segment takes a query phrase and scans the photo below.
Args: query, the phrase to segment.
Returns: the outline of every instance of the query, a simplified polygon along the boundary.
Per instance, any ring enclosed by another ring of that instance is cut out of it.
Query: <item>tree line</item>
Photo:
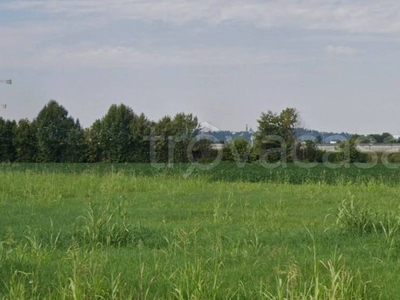
[[[137,114],[129,107],[123,104],[118,105],[113,104],[102,118],[97,120],[88,128],[83,128],[78,120],[71,117],[66,109],[56,101],[51,100],[38,114],[32,121],[25,119],[18,121],[0,119],[0,162],[41,163],[94,163],[98,162],[121,163],[184,163],[196,161],[211,161],[217,158],[227,161],[245,162],[258,161],[274,162],[284,159],[288,161],[298,160],[307,161],[322,161],[324,153],[317,148],[315,141],[300,142],[296,138],[295,129],[299,127],[300,113],[294,108],[287,108],[278,113],[270,111],[263,112],[258,120],[258,130],[253,136],[252,143],[244,139],[237,139],[226,141],[222,150],[217,150],[213,145],[217,140],[200,132],[200,125],[196,116],[191,114],[179,113],[172,117],[166,116],[157,121],[151,121],[143,113]],[[337,160],[343,158],[330,156]]]
[[[215,141],[210,137],[199,136],[200,128],[197,117],[191,114],[179,113],[172,117],[166,116],[155,122],[150,120],[143,114],[137,114],[129,107],[123,104],[111,106],[106,114],[100,119],[95,120],[89,128],[83,128],[78,119],[74,119],[63,106],[56,101],[50,100],[32,121],[24,119],[18,121],[0,119],[0,162],[43,163],[94,163],[99,162],[122,163],[144,163],[155,162],[184,163],[195,160],[211,160],[218,156],[217,150],[213,149],[212,145]],[[274,134],[281,135],[290,144],[293,139],[293,129],[299,115],[295,109],[286,109],[279,115],[269,112],[261,115],[259,122],[259,133],[254,146],[245,140],[237,140],[226,144],[223,150],[223,160],[232,160],[238,156],[247,161],[258,158],[269,148],[278,146],[265,140],[261,136]]]
[[[123,104],[111,106],[105,116],[97,120],[88,128],[83,128],[79,121],[70,116],[65,108],[52,99],[39,113],[33,121],[25,119],[18,121],[0,119],[0,162],[20,162],[29,163],[33,162],[48,163],[79,163],[86,162],[90,163],[99,162],[125,163],[132,162],[150,162],[152,141],[151,136],[157,141],[154,146],[155,160],[165,163],[168,159],[171,143],[170,137],[176,137],[177,141],[174,146],[174,162],[188,162],[188,156],[186,152],[187,146],[197,135],[199,130],[198,118],[191,114],[179,113],[173,117],[166,116],[157,122],[151,121],[143,114],[138,115],[129,107]]]

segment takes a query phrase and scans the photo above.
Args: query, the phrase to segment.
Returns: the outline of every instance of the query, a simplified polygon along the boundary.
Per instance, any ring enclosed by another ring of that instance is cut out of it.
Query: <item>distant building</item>
[[[200,131],[205,133],[212,132],[220,132],[221,130],[217,127],[210,123],[206,121],[200,123]]]

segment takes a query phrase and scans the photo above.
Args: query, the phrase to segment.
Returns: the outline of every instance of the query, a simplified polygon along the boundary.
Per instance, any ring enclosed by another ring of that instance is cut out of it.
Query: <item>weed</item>
[[[22,166],[30,171],[25,173],[16,166],[0,172],[0,204],[2,211],[0,222],[0,299],[259,299],[396,299],[398,295],[398,264],[400,244],[399,215],[393,208],[397,203],[400,188],[392,185],[395,175],[392,171],[380,178],[371,180],[372,173],[358,173],[352,168],[340,170],[325,170],[318,166],[306,174],[288,165],[287,169],[266,170],[249,164],[239,171],[221,163],[216,169],[197,173],[184,181],[179,175],[188,168],[174,168],[165,172],[152,170],[145,165],[115,165],[111,173],[109,165],[74,165],[68,166],[38,165]],[[335,221],[340,230],[325,230],[323,223],[325,212],[335,205]],[[303,224],[307,225],[316,237],[311,252],[308,247],[309,238]],[[376,286],[381,287],[379,293],[374,291]],[[321,182],[322,170],[326,171]]]
[[[103,245],[106,246],[124,246],[131,242],[133,237],[132,232],[132,227],[127,218],[127,213],[122,201],[107,201],[105,206],[90,204],[86,211],[86,216],[80,216],[84,221],[83,228],[78,232],[78,236],[82,235],[83,240],[93,246]]]
[[[341,255],[325,262],[317,259],[316,241],[312,235],[311,236],[313,243],[313,271],[309,277],[304,276],[299,266],[296,262],[290,262],[285,272],[280,270],[276,282],[276,293],[266,292],[261,292],[268,300],[292,299],[332,300],[363,299],[368,298],[368,282],[363,281],[359,271],[353,272],[349,271],[343,261],[343,256]]]
[[[370,209],[361,207],[360,202],[355,202],[353,198],[349,201],[344,199],[339,206],[337,214],[337,223],[345,230],[358,233],[359,234],[372,233],[376,227],[376,220],[377,214],[372,213]]]

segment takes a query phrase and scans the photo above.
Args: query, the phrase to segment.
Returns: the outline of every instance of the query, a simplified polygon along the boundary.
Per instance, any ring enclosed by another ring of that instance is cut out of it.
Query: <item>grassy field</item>
[[[364,299],[398,299],[398,281],[400,257],[400,218],[398,170],[379,167],[361,171],[352,167],[332,170],[318,166],[310,170],[293,168],[269,170],[250,165],[240,170],[233,164],[223,164],[215,169],[202,172],[195,170],[191,176],[183,178],[188,166],[177,166],[172,170],[159,170],[142,165],[0,165],[0,204],[2,214],[0,220],[0,298],[5,299]]]
[[[256,163],[249,163],[239,166],[235,163],[227,163],[223,162],[214,167],[210,164],[197,165],[181,164],[175,164],[171,167],[155,167],[149,164],[33,164],[0,164],[0,172],[31,172],[45,174],[52,173],[75,174],[97,174],[101,175],[112,174],[123,174],[131,176],[143,176],[147,177],[162,176],[176,176],[182,178],[206,178],[210,181],[216,181],[235,182],[239,181],[246,182],[257,182],[301,184],[318,183],[339,185],[343,183],[368,184],[372,182],[379,183],[383,183],[386,185],[397,186],[400,182],[400,164],[395,164],[386,166],[382,164],[378,164],[372,167],[366,164],[360,164],[364,167],[358,167],[353,164],[330,164],[327,166],[323,164],[309,164],[303,163],[301,167],[289,163],[282,167],[273,168]]]

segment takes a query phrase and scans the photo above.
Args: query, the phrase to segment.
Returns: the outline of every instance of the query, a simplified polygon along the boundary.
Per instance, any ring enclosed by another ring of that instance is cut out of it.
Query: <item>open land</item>
[[[2,216],[0,220],[0,295],[2,299],[376,299],[394,299],[398,297],[398,282],[400,255],[400,241],[399,170],[379,165],[369,169],[362,169],[351,166],[332,169],[319,165],[311,169],[300,168],[289,164],[286,168],[268,169],[259,165],[249,164],[242,168],[232,163],[219,165],[211,170],[188,170],[189,165],[176,165],[172,168],[158,170],[150,165],[74,164],[4,164],[0,166],[0,203]]]

